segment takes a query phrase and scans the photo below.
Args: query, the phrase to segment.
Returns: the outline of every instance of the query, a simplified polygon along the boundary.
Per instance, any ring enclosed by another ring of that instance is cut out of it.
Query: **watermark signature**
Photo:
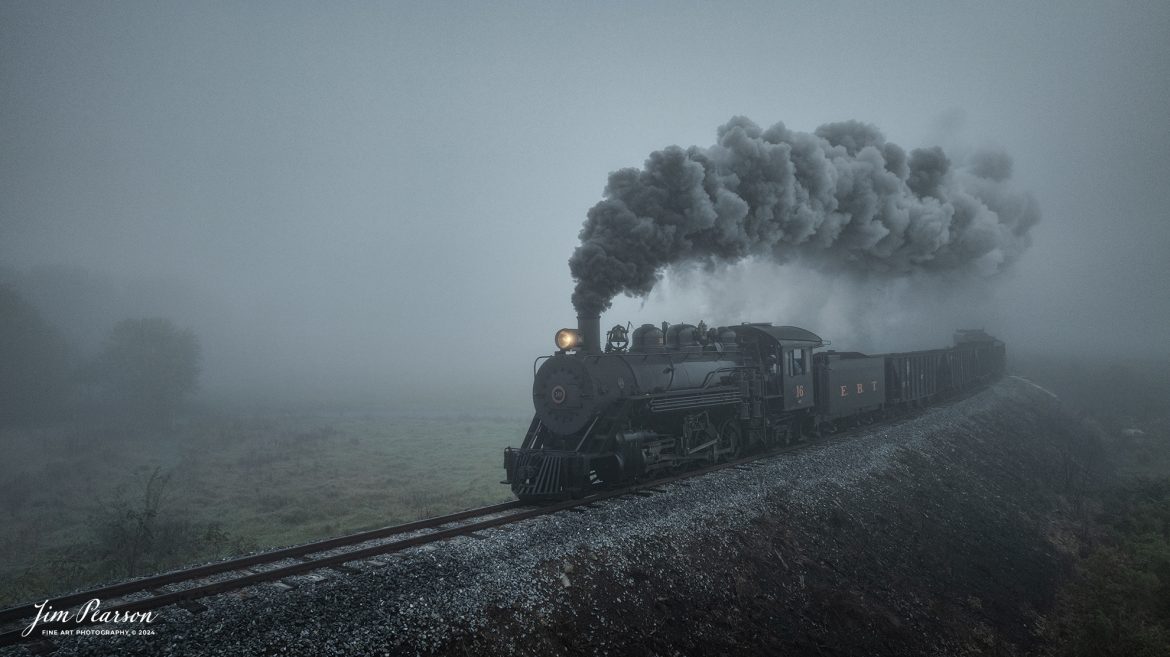
[[[61,624],[73,623],[79,625],[118,623],[151,623],[157,620],[157,612],[150,611],[140,612],[129,612],[117,610],[101,610],[101,600],[94,598],[75,611],[54,610],[47,600],[33,606],[37,611],[35,619],[23,630],[21,637],[28,637],[38,625],[54,623]],[[93,635],[154,635],[154,630],[150,628],[59,628],[45,628],[41,629],[41,636]]]

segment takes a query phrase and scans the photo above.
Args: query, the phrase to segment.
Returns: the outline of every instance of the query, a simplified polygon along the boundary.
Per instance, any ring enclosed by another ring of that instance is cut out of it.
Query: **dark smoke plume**
[[[781,122],[766,130],[740,116],[718,129],[718,143],[708,149],[671,147],[652,153],[641,170],[629,168],[611,173],[603,200],[591,209],[580,235],[581,243],[568,262],[577,285],[572,300],[579,314],[596,314],[608,308],[617,293],[646,296],[668,266],[685,262],[732,262],[757,255],[785,263],[797,259],[820,267],[869,275],[899,275],[919,271],[954,271],[988,277],[1005,269],[1029,245],[1028,230],[1040,219],[1034,197],[1008,189],[1012,161],[1005,153],[981,153],[971,158],[969,167],[955,167],[939,147],[906,152],[868,124],[852,121],[823,125],[812,134],[790,131]]]

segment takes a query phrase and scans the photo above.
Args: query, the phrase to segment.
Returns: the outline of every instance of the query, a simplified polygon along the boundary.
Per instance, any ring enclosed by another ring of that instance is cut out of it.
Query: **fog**
[[[418,3],[4,3],[0,9],[0,272],[84,353],[96,350],[114,322],[128,316],[164,316],[196,333],[202,345],[201,396],[212,401],[292,401],[443,409],[455,404],[525,409],[534,357],[551,352],[554,330],[575,324],[569,263],[588,209],[600,200],[610,171],[643,165],[649,153],[671,145],[707,147],[732,116],[809,133],[825,123],[852,120],[872,124],[905,149],[939,146],[956,162],[989,148],[1012,156],[1012,188],[1034,195],[1042,216],[1019,258],[995,277],[911,276],[883,280],[829,275],[799,265],[757,261],[669,270],[646,298],[617,297],[601,325],[669,321],[720,323],[764,321],[805,326],[844,349],[882,350],[942,346],[955,328],[980,326],[1006,340],[1014,352],[1170,355],[1163,328],[1170,323],[1170,215],[1164,161],[1170,151],[1170,6],[1165,3],[982,3],[958,7],[933,3]]]

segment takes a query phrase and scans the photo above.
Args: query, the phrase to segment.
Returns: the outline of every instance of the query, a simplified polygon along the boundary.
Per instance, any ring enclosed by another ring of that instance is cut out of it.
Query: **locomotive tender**
[[[600,317],[579,316],[577,329],[563,329],[554,336],[558,352],[539,359],[533,387],[535,415],[520,447],[505,449],[506,482],[521,501],[539,501],[581,496],[596,484],[618,484],[688,466],[730,460],[746,452],[795,442],[805,436],[831,432],[844,423],[862,423],[980,385],[1000,376],[1005,368],[1005,345],[981,330],[957,331],[953,348],[877,355],[830,351],[813,353],[826,344],[815,334],[799,327],[749,323],[706,330],[703,324],[643,325],[630,334],[620,324],[609,331],[604,352],[600,346]]]

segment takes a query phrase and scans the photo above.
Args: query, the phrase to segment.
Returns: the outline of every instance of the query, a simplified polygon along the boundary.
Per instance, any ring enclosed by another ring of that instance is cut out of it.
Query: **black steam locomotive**
[[[958,331],[952,348],[878,355],[833,351],[813,352],[826,344],[814,333],[798,327],[754,323],[710,329],[686,324],[655,326],[646,323],[631,333],[621,325],[609,330],[605,350],[601,351],[599,317],[579,317],[578,329],[561,329],[554,338],[559,352],[543,358],[533,385],[535,415],[520,448],[505,449],[506,482],[521,501],[539,501],[584,495],[593,485],[621,483],[696,464],[709,464],[738,457],[744,453],[831,432],[845,424],[870,422],[893,411],[926,404],[997,378],[1005,368],[1005,345],[981,330]]]

